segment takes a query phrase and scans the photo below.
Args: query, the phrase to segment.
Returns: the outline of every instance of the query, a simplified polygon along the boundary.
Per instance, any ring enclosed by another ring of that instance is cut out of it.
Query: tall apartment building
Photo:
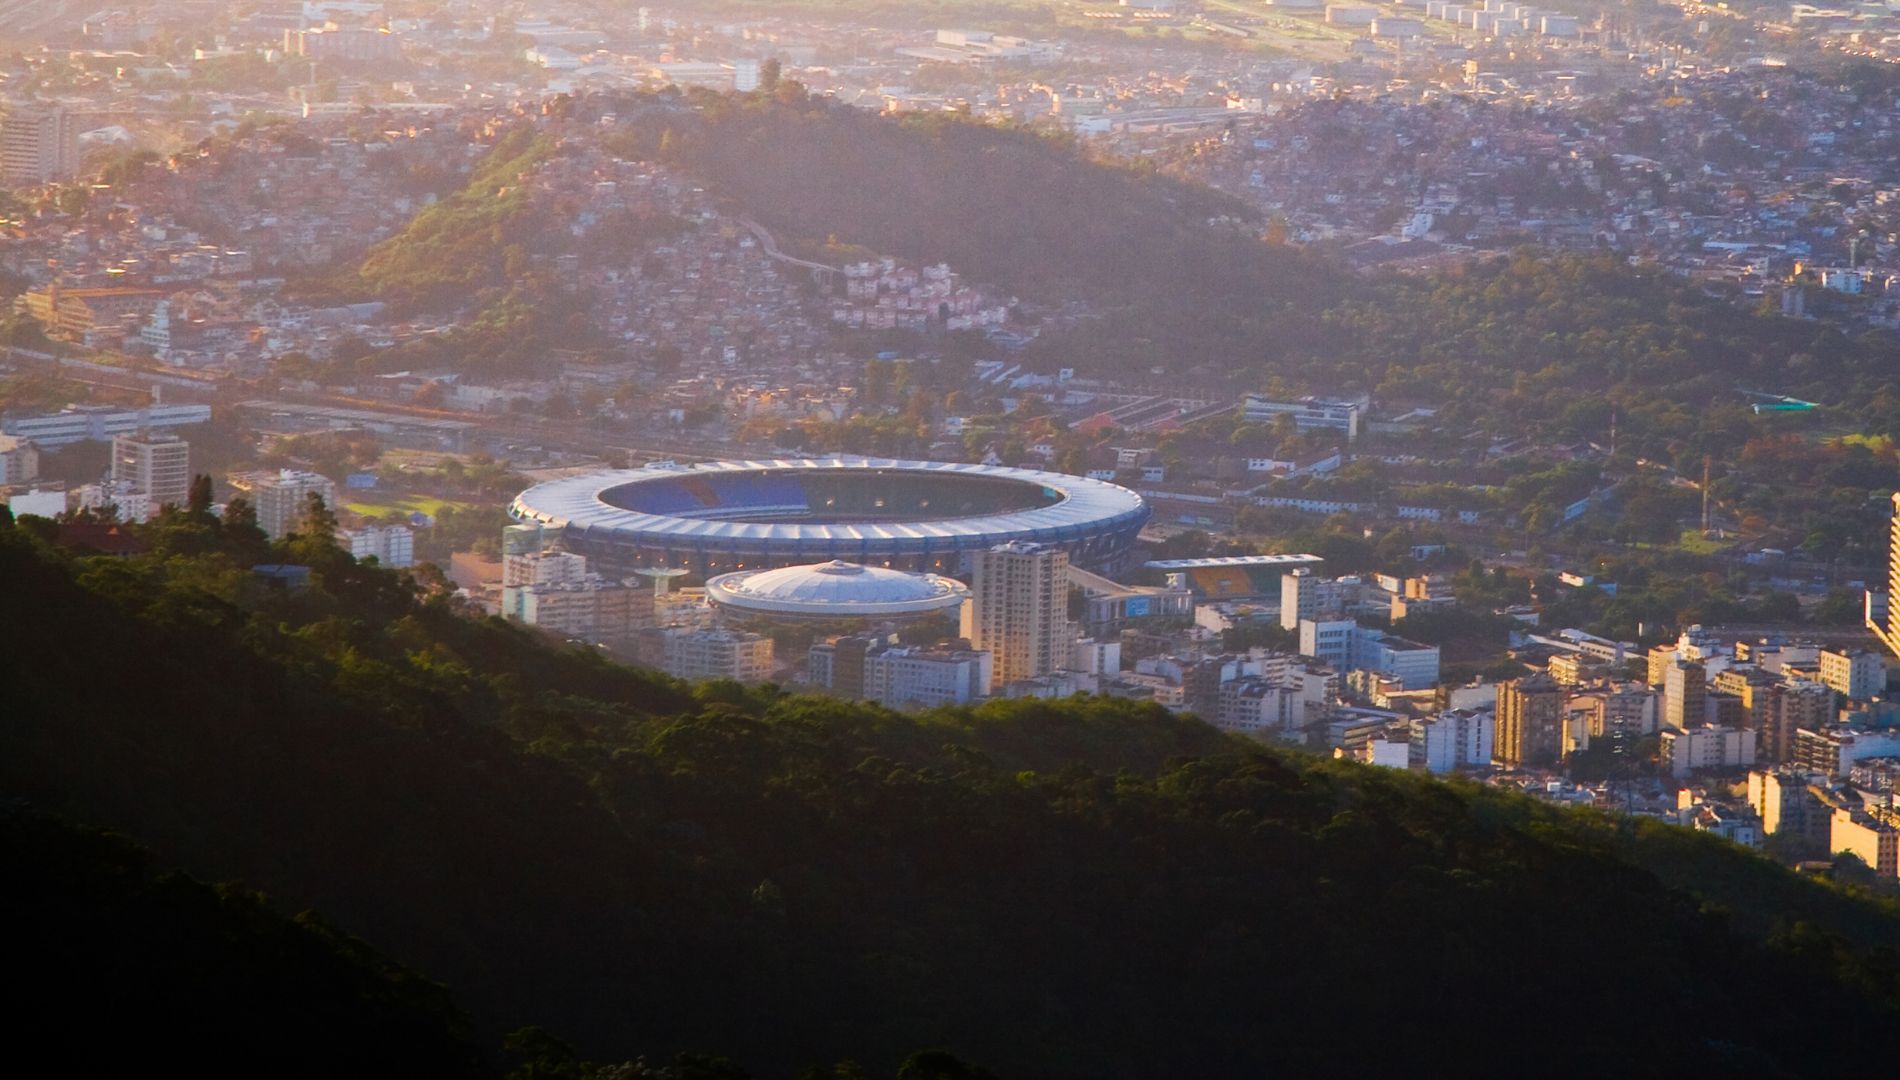
[[[78,142],[79,118],[64,108],[53,106],[16,105],[8,107],[0,120],[0,183],[12,186],[28,186],[42,184],[72,176],[78,172],[80,163]]]
[[[1755,732],[1740,729],[1703,724],[1686,729],[1665,728],[1660,734],[1660,757],[1676,778],[1685,778],[1697,769],[1751,766],[1758,760]]]
[[[1260,676],[1242,676],[1219,685],[1217,706],[1211,714],[1200,714],[1220,729],[1261,739],[1277,735],[1289,728],[1289,713],[1296,703],[1291,692],[1274,680]]]
[[[1593,738],[1651,734],[1657,730],[1659,706],[1657,694],[1646,685],[1635,683],[1615,684],[1607,690],[1590,696],[1595,699],[1596,712],[1592,719],[1589,733]]]
[[[1883,640],[1890,651],[1900,654],[1900,492],[1896,492],[1892,497],[1893,516],[1890,525],[1888,589],[1883,620],[1876,622],[1870,618],[1869,625]]]
[[[1848,853],[1856,855],[1872,870],[1876,878],[1890,883],[1900,877],[1900,814],[1890,809],[1869,807],[1865,812],[1857,812],[1843,807],[1834,809],[1830,826],[1830,852],[1836,854]]]
[[[1814,778],[1798,772],[1759,769],[1750,771],[1748,778],[1748,801],[1762,821],[1764,834],[1772,835],[1789,831],[1817,845],[1825,845],[1829,840],[1831,808],[1810,788]]]
[[[409,527],[401,525],[368,525],[357,528],[338,530],[339,544],[358,560],[375,558],[380,565],[387,568],[402,568],[414,565],[414,533]]]
[[[774,652],[772,640],[760,634],[726,629],[694,629],[670,625],[653,632],[643,654],[652,657],[668,674],[685,679],[727,678],[742,682],[760,682],[770,677],[773,669]]]
[[[1706,721],[1707,691],[1706,669],[1701,662],[1678,659],[1665,668],[1663,682],[1664,689],[1662,724],[1683,731],[1701,725]]]
[[[1877,653],[1862,649],[1824,648],[1819,653],[1819,677],[1821,682],[1845,697],[1855,700],[1867,700],[1885,691],[1886,667],[1884,658]]]
[[[123,482],[107,480],[101,483],[83,485],[71,491],[74,508],[98,511],[110,510],[115,519],[122,522],[141,523],[154,520],[161,506],[146,493]]]
[[[37,448],[30,440],[23,437],[8,435],[0,435],[0,486],[20,485],[29,483],[38,478],[39,456]]]
[[[1771,704],[1759,733],[1758,757],[1765,763],[1779,765],[1792,761],[1795,755],[1796,733],[1801,730],[1819,731],[1832,720],[1835,709],[1835,697],[1832,689],[1820,683],[1797,679],[1780,684],[1773,689]]]
[[[1539,673],[1499,684],[1493,752],[1497,761],[1509,767],[1546,767],[1555,764],[1561,751],[1565,717],[1563,688],[1546,674]]]
[[[532,583],[504,590],[503,615],[564,638],[612,646],[631,645],[640,631],[653,626],[654,612],[650,591],[636,584],[610,581],[592,574],[576,581]]]
[[[1741,726],[1758,732],[1772,722],[1773,705],[1782,681],[1778,676],[1752,664],[1737,664],[1717,673],[1709,683],[1716,695],[1730,695],[1738,701],[1743,717]]]
[[[1440,648],[1410,641],[1371,627],[1360,627],[1355,619],[1304,619],[1299,623],[1300,653],[1323,661],[1345,671],[1370,671],[1398,678],[1402,688],[1408,690],[1429,688],[1437,683],[1440,671]]]
[[[365,62],[398,60],[401,56],[401,38],[385,30],[366,28],[339,28],[332,27],[300,30],[285,30],[283,42],[285,55],[313,59]]]
[[[1433,717],[1414,718],[1410,724],[1409,763],[1413,769],[1437,774],[1454,772],[1462,766],[1489,766],[1495,755],[1496,717],[1492,709],[1452,709]]]
[[[553,550],[533,550],[521,553],[505,553],[503,559],[503,589],[535,584],[551,584],[579,582],[585,579],[590,571],[588,560],[579,554]]]
[[[1314,618],[1318,612],[1320,578],[1307,569],[1297,569],[1282,576],[1281,588],[1280,624],[1283,629],[1297,631],[1301,620]]]
[[[188,443],[174,434],[117,434],[112,441],[110,480],[146,494],[154,506],[174,505],[183,507],[188,500],[191,478]]]
[[[314,493],[321,497],[326,506],[335,507],[335,486],[329,479],[311,472],[284,469],[276,473],[265,474],[254,479],[250,491],[260,528],[273,540],[281,539],[298,529],[302,521],[309,494]]]
[[[971,601],[964,608],[962,633],[976,649],[990,652],[993,656],[992,689],[1014,681],[1047,674],[1063,667],[1068,659],[1070,640],[1067,615],[1069,558],[1066,552],[1056,546],[1016,541],[974,553]]]

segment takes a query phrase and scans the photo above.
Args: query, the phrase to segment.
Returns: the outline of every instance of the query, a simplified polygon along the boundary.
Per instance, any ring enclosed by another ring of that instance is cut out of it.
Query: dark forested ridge
[[[1892,1060],[1900,1039],[1900,916],[1891,904],[1837,892],[1707,836],[1543,807],[1486,790],[1268,751],[1155,708],[1101,700],[1001,703],[921,717],[719,683],[690,688],[462,615],[431,580],[360,566],[316,538],[267,547],[248,525],[185,512],[141,531],[150,553],[125,559],[71,556],[49,544],[43,523],[0,524],[0,575],[12,610],[33,618],[0,662],[9,708],[0,730],[0,791],[72,820],[119,829],[201,880],[241,879],[292,910],[307,909],[450,989],[488,1048],[522,1024],[541,1024],[597,1059],[716,1051],[767,1077],[853,1057],[881,1076],[917,1047],[944,1046],[1007,1077],[1354,1075],[1532,1062],[1554,1074],[1715,1066],[1748,1074],[1814,1074]],[[308,591],[278,593],[247,571],[258,560],[312,565]],[[1667,1022],[1641,1015],[1644,1003],[1667,1003]]]
[[[0,806],[0,912],[7,919],[7,972],[14,986],[9,1028],[59,1059],[59,1070],[71,1075],[129,1075],[193,1061],[220,1061],[256,1073],[289,1078],[404,1074],[448,1077],[484,1075],[483,1059],[445,993],[309,916],[286,920],[261,898],[237,888],[206,886],[175,874],[156,874],[145,854],[119,837],[78,829],[15,806]]]

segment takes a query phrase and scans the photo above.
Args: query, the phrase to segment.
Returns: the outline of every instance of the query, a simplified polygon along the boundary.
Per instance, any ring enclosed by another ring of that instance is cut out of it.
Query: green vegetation
[[[475,504],[454,501],[432,496],[394,492],[385,494],[366,494],[357,496],[345,505],[350,512],[369,517],[382,518],[395,514],[405,517],[417,511],[434,518],[439,517],[446,507],[459,511],[476,510]]]
[[[288,919],[273,911],[265,898],[235,886],[212,887],[155,869],[149,856],[117,836],[75,828],[9,804],[0,808],[0,854],[8,870],[0,882],[0,908],[14,929],[8,943],[9,971],[24,991],[10,1010],[11,1022],[45,1045],[61,1047],[62,1070],[85,1075],[138,1073],[214,1053],[221,1063],[270,1062],[273,1075],[311,1078],[366,1075],[481,1076],[481,1057],[445,993],[308,914]]]
[[[357,272],[363,287],[377,297],[400,305],[433,306],[466,301],[474,290],[503,286],[525,270],[527,251],[553,232],[539,214],[523,175],[559,152],[556,137],[524,122],[502,137],[474,169],[462,190],[418,213],[403,232],[373,247]]]
[[[151,552],[125,559],[73,557],[48,543],[49,523],[0,519],[0,581],[36,626],[0,660],[11,712],[0,732],[0,789],[62,815],[130,831],[165,862],[209,878],[238,877],[294,906],[317,905],[329,920],[454,989],[486,1046],[531,1021],[601,1058],[712,1049],[769,1076],[851,1057],[884,1074],[920,1045],[946,1045],[1008,1077],[1343,1075],[1447,1071],[1475,1060],[1528,1060],[1548,1052],[1552,1001],[1582,1020],[1565,1044],[1565,1071],[1694,1068],[1818,1072],[1860,1070],[1900,1050],[1900,906],[1808,880],[1703,834],[1546,807],[1484,789],[1266,750],[1153,707],[1103,700],[1001,702],[919,716],[720,683],[688,687],[462,613],[436,579],[355,565],[320,530],[271,546],[237,512],[228,523],[188,509],[137,530]],[[1696,1002],[1693,1024],[1624,1023],[1633,986],[1649,998]],[[265,560],[311,566],[310,588],[284,592],[247,570]],[[546,1035],[515,1040],[547,1068],[580,1068]],[[1758,1022],[1763,985],[1777,987],[1777,1023]]]
[[[692,93],[685,109],[669,95],[593,96],[574,103],[574,115],[584,119],[612,112],[620,122],[608,145],[623,156],[659,160],[702,175],[743,212],[792,239],[835,240],[922,262],[945,261],[975,281],[997,284],[1028,299],[1059,302],[1079,296],[1111,303],[1193,303],[1215,314],[1233,304],[1280,306],[1316,296],[1307,260],[1291,250],[1258,243],[1250,210],[1226,196],[1155,173],[1086,160],[1074,141],[939,113],[883,117],[804,93],[788,83],[775,96]]]

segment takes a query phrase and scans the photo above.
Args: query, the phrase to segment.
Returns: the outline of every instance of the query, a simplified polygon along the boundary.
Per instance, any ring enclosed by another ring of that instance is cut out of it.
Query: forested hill
[[[880,1077],[918,1047],[942,1046],[1007,1078],[1433,1074],[1503,1064],[1559,1075],[1716,1069],[1750,1075],[1817,1075],[1892,1063],[1900,1049],[1900,916],[1891,904],[1849,896],[1701,834],[1552,809],[1485,790],[1255,748],[1153,707],[1098,700],[1002,703],[918,717],[719,683],[690,688],[460,614],[434,581],[357,565],[318,535],[269,546],[249,523],[184,511],[139,531],[150,552],[124,559],[74,556],[50,544],[48,523],[0,519],[0,575],[12,613],[32,622],[1,657],[0,792],[77,822],[120,829],[200,880],[241,879],[290,910],[308,909],[450,989],[488,1048],[522,1024],[541,1024],[597,1060],[714,1051],[769,1077],[854,1058]],[[282,593],[248,570],[259,561],[311,565],[311,588]]]
[[[379,1075],[474,1077],[487,1074],[486,1060],[442,990],[385,961],[311,917],[286,919],[256,895],[154,872],[146,855],[119,837],[78,829],[13,806],[0,806],[0,914],[6,915],[8,975],[14,987],[8,1025],[49,1071],[77,1077],[166,1073],[189,1062],[192,1072],[322,1078]]]
[[[1292,248],[1262,244],[1253,212],[1228,196],[1155,173],[1091,161],[1070,141],[938,112],[884,116],[788,88],[777,95],[688,94],[594,95],[570,103],[575,118],[592,121],[611,113],[608,144],[624,157],[659,161],[689,170],[754,218],[788,238],[838,242],[921,262],[945,261],[972,280],[997,284],[1035,301],[1086,299],[1115,304],[1173,294],[1212,308],[1237,303],[1272,306],[1315,299],[1322,282],[1308,271],[1312,261]]]

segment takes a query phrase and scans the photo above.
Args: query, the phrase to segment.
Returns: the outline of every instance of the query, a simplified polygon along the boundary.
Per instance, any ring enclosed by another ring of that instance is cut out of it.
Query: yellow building
[[[1892,881],[1900,878],[1900,816],[1890,810],[1874,810],[1860,815],[1842,807],[1834,811],[1830,833],[1830,851],[1835,854],[1854,854],[1873,870],[1877,878]]]
[[[149,316],[166,294],[162,290],[124,286],[96,288],[64,288],[54,284],[44,289],[26,293],[22,300],[25,312],[38,321],[48,337],[79,342],[92,330],[117,324],[125,315]]]
[[[1565,720],[1563,688],[1546,674],[1537,674],[1499,684],[1493,757],[1508,767],[1530,766],[1539,767],[1554,765],[1562,751]]]

